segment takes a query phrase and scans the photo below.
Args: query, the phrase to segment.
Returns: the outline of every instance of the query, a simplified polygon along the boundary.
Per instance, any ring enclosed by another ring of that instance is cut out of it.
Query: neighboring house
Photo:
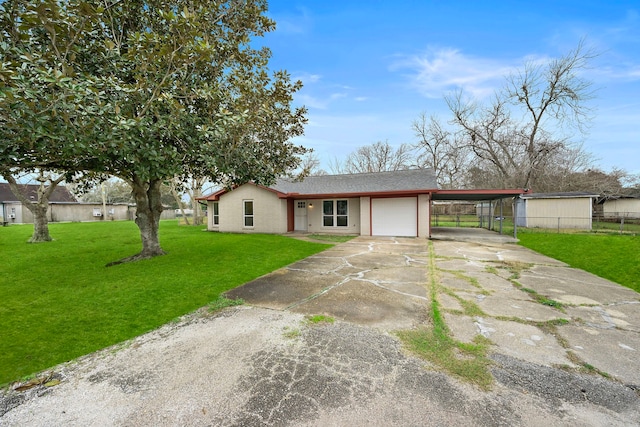
[[[18,199],[12,191],[8,183],[0,183],[0,211],[1,221],[5,223],[33,223],[33,214]],[[65,186],[58,185],[53,191],[49,199],[50,205],[53,203],[72,203],[77,204],[77,200],[68,190]],[[39,185],[23,184],[18,184],[22,194],[29,200],[36,202]]]
[[[48,222],[69,222],[115,220],[133,220],[135,216],[135,205],[125,204],[127,203],[108,204],[104,206],[100,203],[79,203],[65,186],[58,185],[54,190],[49,200],[49,207],[47,213]],[[0,222],[10,224],[33,223],[33,215],[29,209],[20,202],[11,190],[8,183],[0,183]],[[20,189],[27,199],[36,201],[39,185],[19,184]],[[176,217],[173,209],[166,208],[160,219],[172,219]]]
[[[601,201],[602,207],[602,213],[605,218],[610,219],[631,218],[636,219],[640,218],[640,197],[628,196],[609,196]]]
[[[212,231],[256,233],[283,233],[295,231],[299,232],[387,236],[408,236],[429,237],[431,194],[437,190],[435,174],[431,168],[401,171],[357,174],[312,176],[300,181],[281,179],[269,187],[248,183],[229,190],[221,190],[199,200],[206,200],[208,208],[208,229]]]
[[[562,192],[560,193],[534,193],[522,195],[516,200],[516,223],[519,227],[565,229],[583,229],[590,230],[592,227],[593,201],[599,195],[583,192]]]

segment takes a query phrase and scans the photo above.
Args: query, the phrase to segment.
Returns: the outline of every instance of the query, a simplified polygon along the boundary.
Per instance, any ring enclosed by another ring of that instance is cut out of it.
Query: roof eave
[[[411,190],[376,191],[366,192],[354,192],[332,193],[279,193],[279,197],[285,199],[324,199],[369,197],[373,197],[416,196],[420,194],[430,194],[436,191],[436,189],[415,189]]]

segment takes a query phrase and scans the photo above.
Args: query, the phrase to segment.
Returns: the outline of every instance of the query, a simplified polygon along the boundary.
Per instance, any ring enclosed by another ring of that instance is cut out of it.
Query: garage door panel
[[[394,198],[372,199],[371,209],[372,221],[372,235],[377,236],[417,236],[417,198],[413,197],[405,197],[403,198]]]

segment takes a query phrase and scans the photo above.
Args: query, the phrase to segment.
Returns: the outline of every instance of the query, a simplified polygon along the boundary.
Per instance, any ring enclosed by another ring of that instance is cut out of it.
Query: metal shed
[[[599,195],[586,192],[560,192],[556,193],[534,193],[522,195],[516,200],[516,223],[519,227],[561,229],[578,229],[591,230],[592,226],[593,206],[593,200]]]

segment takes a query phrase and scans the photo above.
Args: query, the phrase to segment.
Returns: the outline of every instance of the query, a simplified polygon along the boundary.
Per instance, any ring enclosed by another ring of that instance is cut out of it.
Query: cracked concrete
[[[6,392],[0,396],[0,425],[97,425],[132,426],[215,425],[231,426],[330,425],[486,425],[490,426],[587,425],[640,425],[640,294],[520,247],[498,241],[433,241],[434,259],[427,240],[359,237],[258,279],[228,293],[229,297],[246,299],[247,306],[231,308],[213,316],[200,312],[111,350],[107,349],[54,369],[59,385],[49,388],[42,386],[24,393]],[[429,325],[430,279],[435,278],[438,302],[454,339],[469,343],[479,334],[491,340],[492,375],[496,381],[491,391],[482,391],[436,370],[433,366],[404,351],[393,331]],[[332,324],[313,325],[304,321],[304,315],[324,314],[338,320]],[[551,306],[536,301],[535,295],[563,304]]]
[[[566,366],[577,367],[575,357],[635,389],[640,383],[640,336],[638,329],[640,325],[640,294],[581,270],[570,268],[562,263],[515,245],[499,245],[462,242],[433,242],[438,259],[436,263],[442,274],[446,276],[446,270],[464,271],[468,281],[473,281],[475,285],[457,289],[450,279],[441,283],[461,298],[474,302],[488,317],[484,321],[495,326],[488,332],[477,319],[462,315],[446,319],[459,340],[470,341],[474,330],[492,340],[497,345],[496,352],[546,366]],[[547,306],[536,301],[531,296],[532,292],[559,303],[560,307]],[[560,320],[562,324],[549,330],[536,324]],[[469,291],[488,292],[486,298],[479,299]],[[519,272],[511,271],[512,265],[504,261],[517,262]],[[539,341],[527,336],[542,337]]]

